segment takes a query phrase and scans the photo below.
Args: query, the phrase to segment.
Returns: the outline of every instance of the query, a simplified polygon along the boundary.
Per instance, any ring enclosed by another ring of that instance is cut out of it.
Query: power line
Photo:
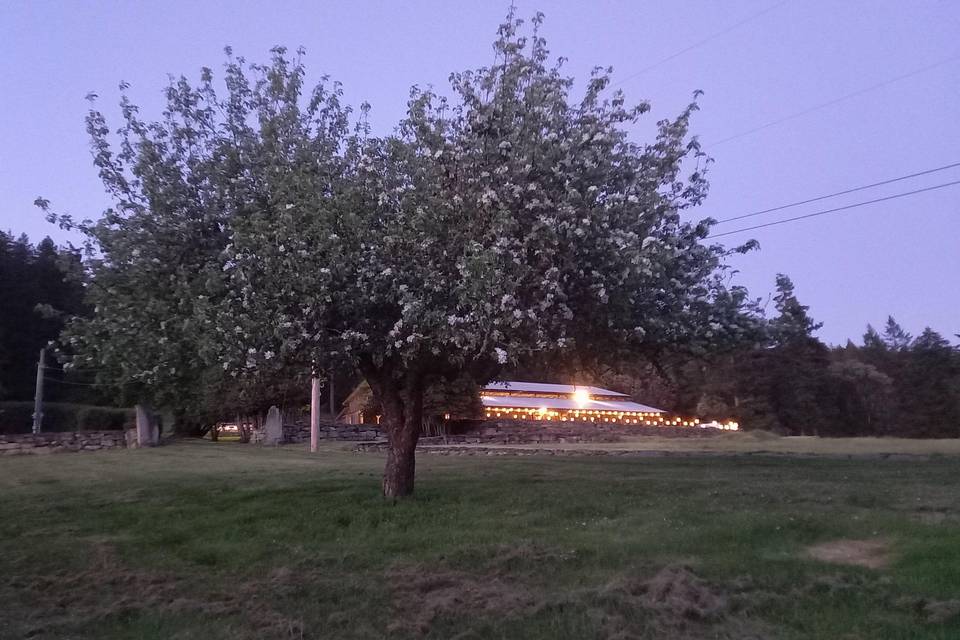
[[[44,377],[44,381],[73,386],[99,387],[110,386],[121,386],[135,384],[139,383],[136,381],[111,381],[99,383],[91,383],[68,381],[45,376]]]
[[[62,384],[74,386],[106,386],[101,384],[93,383],[88,383],[69,381],[59,379],[46,376],[44,378],[45,381],[52,382],[58,384]]]
[[[876,203],[900,198],[920,193],[944,188],[955,185],[960,184],[960,180],[954,181],[884,197],[803,215],[726,232],[710,235],[706,239],[712,239],[752,230],[774,226],[804,219],[816,217]]]
[[[852,188],[787,204],[719,220],[715,224],[720,224],[757,216],[823,200],[864,190],[871,188],[933,173],[960,166],[960,162],[954,163],[931,169],[921,171],[894,178]]]
[[[656,62],[633,73],[610,85],[612,87],[620,86],[626,82],[640,76],[657,67],[709,42],[717,38],[786,4],[790,0],[783,0],[783,1],[767,8],[723,29]]]
[[[803,116],[818,110],[878,89],[891,84],[917,75],[924,72],[944,65],[960,58],[960,53],[913,70],[909,72],[841,96],[826,102],[818,104],[800,111],[708,144],[705,148],[713,147],[740,138]]]

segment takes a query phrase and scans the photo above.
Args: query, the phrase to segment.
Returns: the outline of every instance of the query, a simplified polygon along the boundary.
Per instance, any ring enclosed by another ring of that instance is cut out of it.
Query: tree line
[[[81,256],[77,250],[58,247],[48,236],[35,245],[24,235],[15,238],[12,233],[0,231],[0,400],[32,400],[34,393],[36,369],[40,350],[57,339],[70,318],[88,315],[90,310],[84,299],[84,290],[80,280]],[[52,382],[46,392],[48,400],[74,402],[95,401],[101,399],[97,392],[84,386],[55,384],[63,377],[51,350],[49,377]]]
[[[678,377],[685,407],[700,412],[721,411],[736,417],[750,428],[766,429],[792,435],[853,436],[960,437],[960,349],[929,327],[913,338],[890,316],[881,334],[869,325],[860,345],[849,340],[845,346],[829,348],[812,334],[820,325],[809,318],[806,307],[797,302],[791,281],[783,275],[777,280],[776,317],[770,321],[765,340],[753,348],[715,357],[698,367],[686,365]]]

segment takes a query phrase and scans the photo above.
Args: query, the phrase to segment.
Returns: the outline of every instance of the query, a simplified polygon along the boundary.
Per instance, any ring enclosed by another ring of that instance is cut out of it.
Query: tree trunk
[[[368,364],[361,369],[382,409],[382,423],[387,433],[388,443],[387,457],[382,484],[383,497],[395,499],[412,495],[414,490],[415,470],[415,449],[421,433],[424,382],[422,376],[413,372],[405,372],[402,382],[396,379],[388,369],[372,367]]]
[[[412,495],[414,489],[415,473],[415,451],[417,442],[419,438],[419,429],[414,427],[408,419],[398,428],[391,427],[388,432],[388,446],[387,459],[383,475],[382,490],[384,497],[391,498],[398,498]]]

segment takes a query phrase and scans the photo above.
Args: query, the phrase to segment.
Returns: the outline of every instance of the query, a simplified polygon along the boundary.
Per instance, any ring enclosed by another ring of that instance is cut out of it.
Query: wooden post
[[[328,375],[329,393],[329,405],[331,417],[331,421],[336,421],[337,417],[337,413],[335,403],[335,396],[334,379],[333,374],[331,371]]]
[[[42,408],[43,388],[45,365],[45,348],[41,348],[38,361],[36,378],[34,407],[32,429],[32,434],[39,434],[41,429],[42,419],[43,415]]]
[[[311,399],[310,422],[310,451],[315,453],[318,449],[320,412],[320,378],[315,376],[311,382]]]

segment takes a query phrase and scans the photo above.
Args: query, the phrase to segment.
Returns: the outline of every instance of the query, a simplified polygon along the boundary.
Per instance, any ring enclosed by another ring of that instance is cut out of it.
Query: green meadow
[[[302,448],[195,442],[142,450],[0,458],[0,638],[462,638],[741,638],[946,639],[960,637],[960,457],[935,456],[927,460],[804,458],[759,455],[738,457],[419,456],[416,497],[393,504],[378,496],[382,456],[331,445],[313,456]]]

